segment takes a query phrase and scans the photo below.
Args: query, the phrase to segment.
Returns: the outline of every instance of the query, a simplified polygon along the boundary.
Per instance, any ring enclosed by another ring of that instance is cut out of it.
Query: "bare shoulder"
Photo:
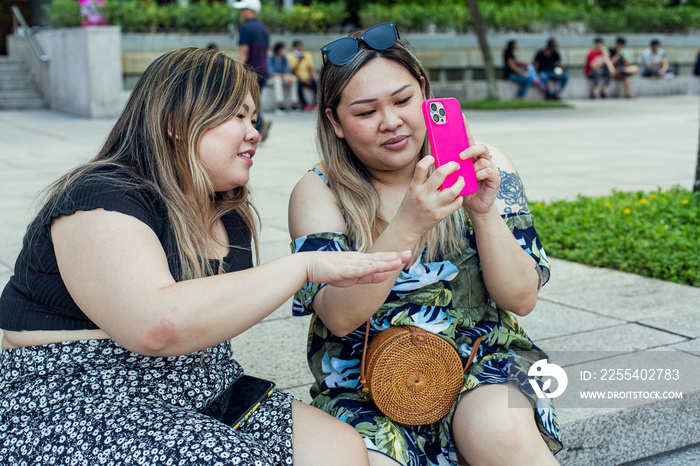
[[[314,171],[309,171],[298,181],[291,194],[290,198],[288,216],[289,230],[291,238],[295,239],[315,233],[332,231],[337,232],[348,232],[343,215],[335,196],[322,177]]]
[[[501,214],[511,214],[525,212],[529,211],[528,201],[523,183],[511,159],[506,152],[493,146],[489,146],[490,152],[494,163],[498,169],[501,179],[501,183],[496,202],[498,209]]]

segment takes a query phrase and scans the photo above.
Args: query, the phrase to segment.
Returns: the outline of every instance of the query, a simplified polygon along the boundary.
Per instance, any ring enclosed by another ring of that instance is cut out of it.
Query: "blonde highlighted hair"
[[[386,228],[390,221],[382,214],[380,197],[372,182],[372,175],[351,150],[345,139],[338,138],[326,113],[326,109],[331,109],[334,119],[338,120],[337,108],[341,100],[343,91],[350,81],[360,69],[373,59],[382,58],[394,61],[404,67],[423,87],[426,96],[431,97],[430,85],[427,73],[411,51],[407,43],[399,38],[395,45],[387,49],[378,51],[370,48],[363,42],[359,41],[359,52],[347,63],[338,67],[325,59],[319,76],[317,96],[318,106],[317,143],[321,156],[324,173],[328,179],[330,188],[335,192],[344,212],[351,242],[358,251],[366,251]],[[434,260],[441,251],[464,249],[465,213],[460,209],[425,234],[414,250],[414,259],[425,245],[426,247],[425,260]],[[425,140],[418,156],[420,160],[429,153],[429,143]],[[358,38],[362,30],[351,35]]]
[[[226,215],[235,211],[242,217],[251,233],[255,256],[258,262],[258,233],[259,215],[250,200],[249,188],[243,186],[221,193],[215,193],[213,184],[198,154],[199,143],[204,133],[228,120],[240,110],[248,93],[258,102],[259,90],[255,74],[243,65],[218,51],[198,48],[186,48],[169,52],[156,59],[145,71],[132,91],[127,103],[97,156],[87,163],[76,168],[51,185],[47,191],[46,205],[57,202],[58,198],[76,183],[93,174],[94,169],[103,166],[123,167],[134,174],[129,187],[151,189],[163,199],[167,208],[169,221],[175,236],[181,267],[181,279],[197,278],[210,275],[214,272],[208,258],[212,253],[209,241],[214,223]]]

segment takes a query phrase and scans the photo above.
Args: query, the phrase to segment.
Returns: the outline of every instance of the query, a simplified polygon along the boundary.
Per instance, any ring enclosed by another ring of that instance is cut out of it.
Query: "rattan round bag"
[[[377,334],[363,354],[361,369],[361,382],[364,386],[363,391],[368,394],[381,412],[396,422],[408,425],[428,425],[442,419],[450,410],[456,401],[460,390],[464,382],[464,371],[471,362],[480,342],[480,338],[474,345],[467,365],[463,367],[458,353],[451,344],[439,336],[413,326],[393,326]]]

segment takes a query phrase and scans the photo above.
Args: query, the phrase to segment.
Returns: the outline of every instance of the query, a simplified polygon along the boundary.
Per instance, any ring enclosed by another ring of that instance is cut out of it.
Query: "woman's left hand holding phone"
[[[474,138],[465,119],[466,128],[470,147],[460,154],[461,160],[473,159],[478,185],[478,190],[474,193],[463,197],[463,206],[471,218],[475,215],[485,214],[496,208],[495,203],[500,186],[501,180],[499,171],[492,159],[491,154],[492,151],[499,151],[499,149],[483,143],[477,143]]]

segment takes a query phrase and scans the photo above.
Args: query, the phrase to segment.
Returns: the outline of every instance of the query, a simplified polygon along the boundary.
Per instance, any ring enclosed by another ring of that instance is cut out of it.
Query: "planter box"
[[[122,53],[120,28],[116,26],[55,29],[48,29],[37,32],[35,36],[44,52],[49,58],[49,62],[39,62],[24,39],[20,37],[9,36],[10,54],[19,56],[29,67],[33,77],[50,108],[59,111],[84,117],[113,117],[121,110],[122,74],[121,57]]]

